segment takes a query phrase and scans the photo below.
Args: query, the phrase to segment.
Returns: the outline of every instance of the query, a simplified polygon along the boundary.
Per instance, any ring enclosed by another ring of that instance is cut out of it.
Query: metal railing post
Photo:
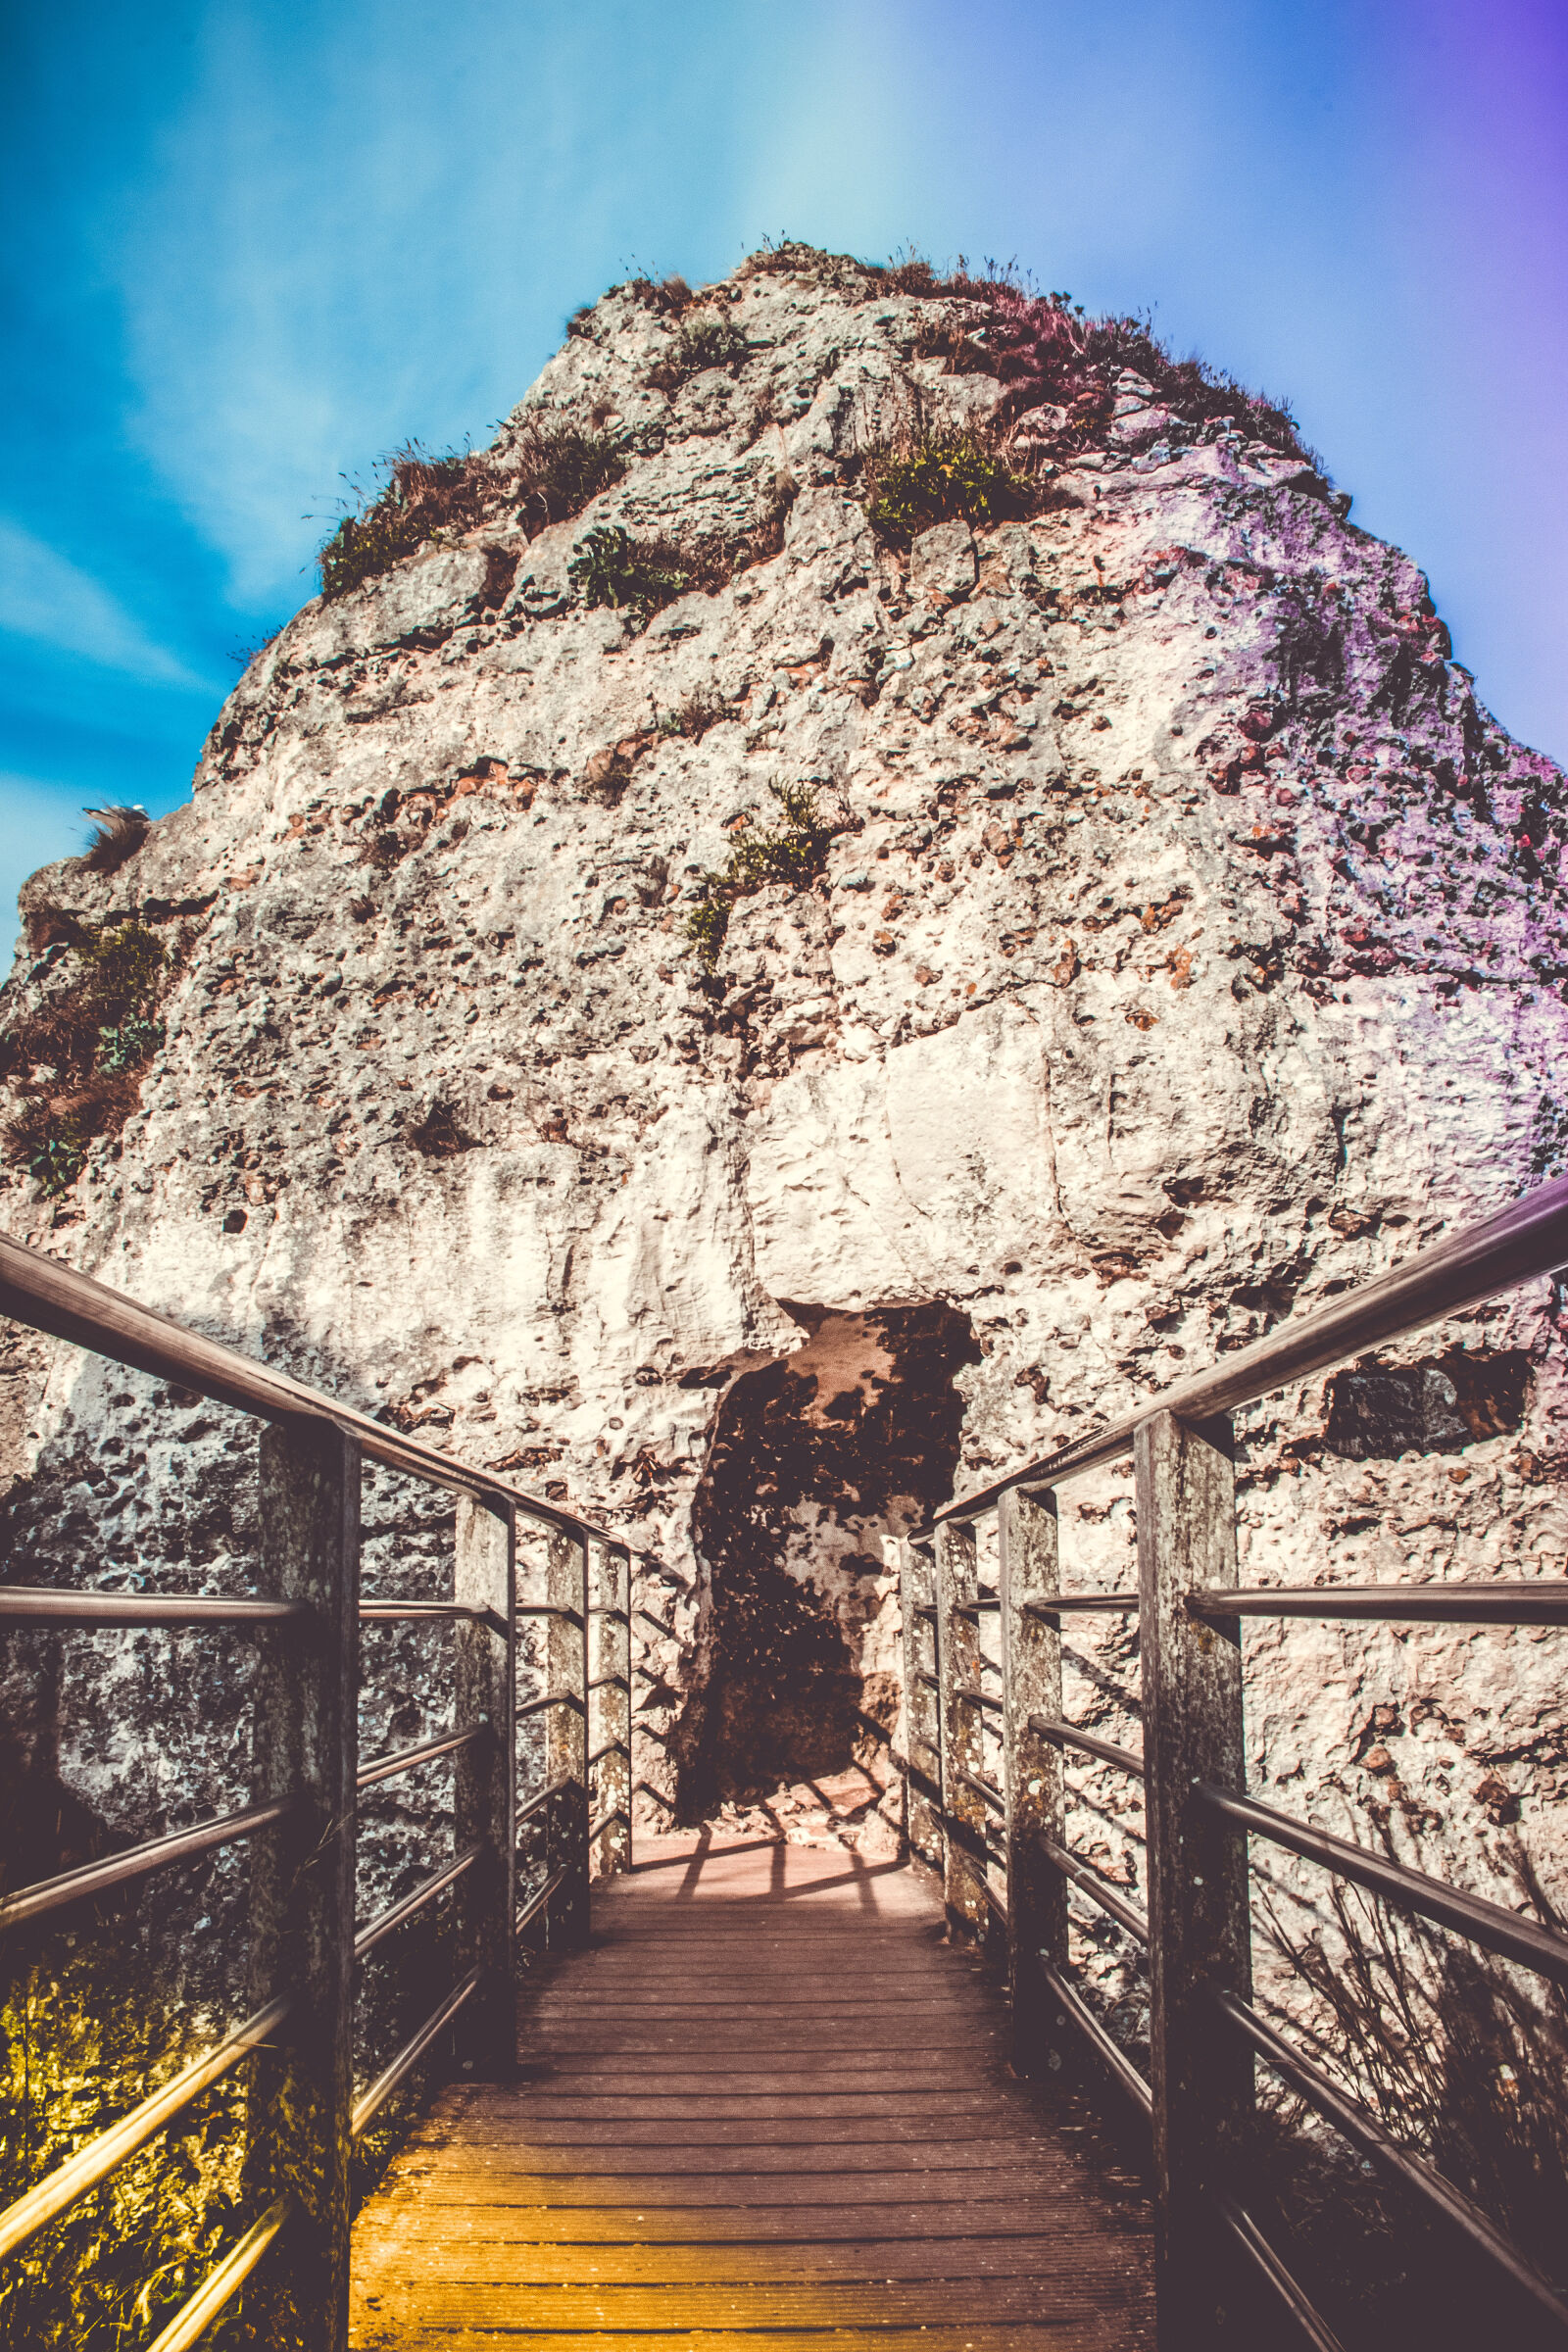
[[[941,1811],[941,1720],[937,1683],[934,1546],[929,1543],[906,1540],[900,1544],[906,1808],[905,1835],[912,1851],[936,1871],[945,1867]],[[928,1650],[931,1662],[928,1669],[921,1661]]]
[[[515,2064],[515,1516],[513,1508],[460,1496],[457,1508],[454,1599],[486,1614],[457,1620],[454,1727],[486,1724],[489,1737],[457,1752],[454,1802],[457,1850],[479,1846],[479,1858],[460,1882],[457,1912],[459,1977],[476,1966],[483,1970],[482,1988],[466,2010],[460,2031],[463,2049],[483,2073],[509,2076]]]
[[[595,1543],[590,1547],[590,1594],[599,1593],[596,1609],[590,1619],[588,1750],[595,1779],[591,1793],[591,1823],[599,1825],[590,1859],[591,1876],[609,1876],[631,1868],[630,1755],[631,1721],[630,1556],[622,1547]]]
[[[1194,1585],[1233,1589],[1238,1584],[1233,1442],[1228,1416],[1193,1426],[1162,1410],[1141,1424],[1135,1436],[1149,1885],[1156,2319],[1160,2352],[1230,2340],[1238,2317],[1226,2281],[1236,2277],[1216,2200],[1234,2193],[1249,2135],[1254,2093],[1251,2050],[1217,2028],[1210,1984],[1246,1999],[1250,1989],[1250,1905],[1245,1842],[1193,1796],[1200,1781],[1240,1792],[1245,1787],[1242,1662],[1239,1619],[1200,1620],[1187,1611],[1182,1595]]]
[[[257,1839],[251,1868],[252,2000],[257,2007],[282,1996],[293,2004],[276,2041],[259,2055],[250,2107],[245,2187],[258,2206],[286,2194],[294,2207],[280,2246],[247,2291],[246,2325],[268,2352],[340,2352],[347,2342],[353,2051],[361,1461],[357,1443],[328,1422],[303,1419],[267,1428],[260,1437],[261,1590],[271,1596],[308,1601],[309,1615],[263,1632],[254,1690],[255,1794],[258,1801],[300,1795],[286,1820]]]
[[[971,1698],[958,1694],[979,1685],[981,1651],[975,1603],[978,1589],[974,1530],[966,1522],[951,1521],[939,1528],[936,1544],[937,1675],[940,1684],[945,1903],[950,1933],[983,1944],[991,1927],[986,1891],[985,1803],[971,1783],[983,1775],[982,1712]]]
[[[1056,2006],[1043,1987],[1038,1965],[1042,1956],[1060,1970],[1068,1963],[1066,1882],[1038,1844],[1041,1832],[1062,1843],[1065,1832],[1065,1800],[1061,1753],[1029,1727],[1032,1714],[1059,1721],[1062,1711],[1060,1619],[1040,1614],[1035,1604],[1054,1599],[1059,1592],[1058,1518],[1054,1494],[1033,1497],[1013,1490],[1004,1496],[998,1512],[1009,1929],[1009,1984],[1014,2063],[1020,2073],[1033,2077],[1061,2062],[1051,2024]]]
[[[581,1535],[553,1531],[547,1545],[547,1598],[555,1612],[547,1622],[548,1689],[570,1696],[548,1710],[547,1723],[547,1781],[564,1783],[548,1814],[547,1854],[549,1873],[565,1873],[550,1907],[547,1933],[550,1949],[573,1948],[586,1942],[589,1932],[587,1737],[590,1670],[588,1544]]]

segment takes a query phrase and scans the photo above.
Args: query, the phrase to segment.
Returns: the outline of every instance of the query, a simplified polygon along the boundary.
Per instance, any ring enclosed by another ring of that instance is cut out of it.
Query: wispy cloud
[[[196,675],[172,652],[157,643],[112,593],[41,539],[0,515],[0,629],[85,658],[98,665],[159,684],[208,690],[211,682]]]

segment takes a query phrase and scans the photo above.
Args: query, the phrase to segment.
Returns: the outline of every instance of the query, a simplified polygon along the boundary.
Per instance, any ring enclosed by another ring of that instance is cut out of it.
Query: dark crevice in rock
[[[1516,1348],[1475,1356],[1456,1351],[1410,1366],[1392,1368],[1364,1365],[1337,1374],[1328,1385],[1328,1418],[1323,1441],[1329,1450],[1351,1459],[1396,1458],[1406,1452],[1446,1452],[1519,1428],[1529,1394],[1530,1357]]]
[[[963,1407],[953,1374],[979,1355],[966,1316],[943,1304],[839,1313],[785,1302],[809,1336],[799,1351],[738,1376],[719,1403],[705,1475],[694,1501],[693,1534],[706,1581],[697,1686],[673,1740],[678,1818],[698,1820],[725,1799],[756,1797],[791,1782],[847,1768],[868,1716],[890,1730],[897,1703],[896,1677],[876,1660],[875,1626],[885,1595],[881,1538],[912,1528],[953,1489]]]

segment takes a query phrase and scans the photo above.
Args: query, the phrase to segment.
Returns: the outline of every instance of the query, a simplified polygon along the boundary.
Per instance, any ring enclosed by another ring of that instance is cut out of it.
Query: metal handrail
[[[357,2101],[352,2112],[351,2136],[357,2139],[445,2027],[479,1986],[484,1970],[476,1965],[466,1975]]]
[[[384,1756],[360,1769],[357,1776],[357,1788],[362,1790],[425,1763],[453,1753],[486,1736],[489,1726],[476,1724],[466,1728]]]
[[[294,2199],[286,2193],[274,2200],[239,2241],[218,2265],[152,2343],[148,2352],[188,2352],[246,2280],[283,2229],[294,2209]]]
[[[298,1799],[286,1798],[176,1831],[27,1887],[0,1900],[0,1930],[14,1927],[32,1917],[104,1892],[117,1886],[217,1846],[248,1838],[289,1816]]]
[[[149,1308],[41,1252],[0,1234],[0,1313],[268,1421],[324,1420],[356,1438],[365,1454],[388,1467],[486,1501],[503,1504],[561,1532],[626,1550],[627,1541],[491,1473],[475,1469],[246,1355],[190,1331],[172,1317]]]
[[[70,1623],[82,1627],[232,1625],[240,1629],[302,1618],[312,1613],[304,1601],[246,1596],[173,1595],[0,1586],[0,1621],[28,1624]]]
[[[1064,2020],[1069,2017],[1097,2052],[1123,2089],[1147,2117],[1152,2114],[1152,2093],[1148,2082],[1069,1983],[1047,1957],[1041,1954],[1036,1963],[1042,1980],[1064,2012]]]
[[[1210,1995],[1219,2013],[1298,2093],[1306,2099],[1349,2143],[1384,2168],[1469,2237],[1478,2248],[1537,2301],[1558,2325],[1568,2329],[1568,2302],[1522,2257],[1484,2213],[1431,2166],[1398,2143],[1358,2102],[1348,2097],[1246,2002],[1226,1990],[1210,1986]]]
[[[1028,1719],[1028,1729],[1059,1747],[1076,1747],[1139,1780],[1146,1776],[1142,1757],[1060,1720],[1032,1713]]]
[[[355,1936],[354,1957],[358,1963],[381,1940],[415,1916],[460,1879],[479,1857],[483,1849],[477,1842],[466,1848],[451,1863],[429,1877],[408,1894],[373,1917]]]
[[[933,1512],[932,1525],[974,1518],[1017,1487],[1045,1488],[1125,1454],[1140,1425],[1161,1410],[1191,1422],[1249,1406],[1290,1383],[1568,1264],[1568,1176],[1544,1184],[1500,1211],[1424,1250],[1404,1265],[1285,1325],[1201,1373],[1183,1380],[1087,1435]]]
[[[5,2258],[92,2188],[165,2128],[173,2117],[270,2037],[289,2016],[292,2003],[284,1996],[256,2013],[204,2057],[190,2063],[158,2091],[142,2101],[117,2124],[96,2137],[0,2214],[0,2260]]]
[[[1098,1873],[1045,1832],[1036,1832],[1035,1842],[1060,1872],[1140,1941],[1147,1945],[1150,1939],[1150,1928],[1147,1913],[1129,1902]]]
[[[1520,1580],[1457,1580],[1447,1583],[1393,1583],[1365,1586],[1232,1589],[1193,1589],[1183,1597],[1188,1611],[1209,1619],[1249,1615],[1389,1622],[1547,1625],[1568,1624],[1568,1580],[1543,1578]]]
[[[1261,1837],[1463,1935],[1481,1944],[1559,1982],[1568,1984],[1568,1936],[1521,1918],[1501,1906],[1298,1821],[1250,1797],[1200,1781],[1193,1784],[1193,1797],[1246,1831]]]

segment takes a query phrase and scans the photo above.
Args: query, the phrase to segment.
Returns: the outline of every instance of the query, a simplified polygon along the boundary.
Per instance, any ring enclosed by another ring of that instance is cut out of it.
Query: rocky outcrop
[[[638,1801],[657,1819],[837,1769],[891,1712],[895,1592],[882,1545],[941,1494],[1074,1433],[1563,1166],[1563,777],[1484,710],[1409,560],[1355,528],[1320,471],[1258,414],[1103,360],[1089,390],[1011,367],[1019,311],[789,249],[674,310],[657,288],[620,287],[585,315],[488,453],[483,514],[331,603],[312,602],[252,663],[204,751],[192,798],[114,875],[55,866],[26,886],[29,937],[4,1000],[15,1030],[72,988],[80,947],[133,917],[168,947],[139,1099],[52,1194],[13,1167],[5,1222],[117,1286],[625,1529],[639,1555]],[[1446,1573],[1562,1561],[1563,1346],[1556,1294],[1543,1284],[1393,1353],[1422,1374],[1368,1413],[1321,1381],[1247,1417],[1244,1520],[1250,1574]],[[1250,1633],[1254,1772],[1400,1821],[1492,1883],[1519,1830],[1562,1885],[1544,1810],[1566,1760],[1554,1636],[1327,1629]],[[15,1573],[244,1581],[247,1441],[220,1417],[24,1339],[8,1375]],[[109,1819],[165,1811],[191,1784],[243,1780],[233,1730],[179,1761],[141,1736],[170,1652],[147,1641],[108,1692],[72,1651],[70,1706],[33,1713],[38,1768]],[[969,429],[1004,456],[1035,511],[889,536],[867,519],[865,458],[894,436]],[[542,422],[610,437],[623,470],[566,520],[509,491]],[[589,532],[621,532],[699,584],[666,600],[590,605]],[[1074,1576],[1123,1578],[1131,1486],[1110,1476],[1065,1504]],[[1124,1727],[1132,1635],[1077,1636],[1086,1719]],[[370,1554],[387,1584],[439,1574],[439,1527],[409,1535],[389,1498]],[[444,1696],[413,1633],[393,1652],[397,1735],[439,1722]],[[1106,1815],[1100,1859],[1121,1868],[1127,1829]]]

